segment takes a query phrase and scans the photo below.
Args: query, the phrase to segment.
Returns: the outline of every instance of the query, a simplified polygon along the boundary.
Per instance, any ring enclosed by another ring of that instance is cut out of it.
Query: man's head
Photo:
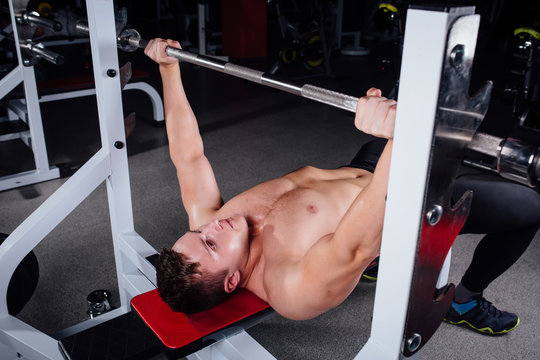
[[[190,313],[201,311],[216,305],[224,300],[240,284],[242,271],[246,265],[249,253],[249,233],[247,223],[243,216],[237,215],[223,220],[215,220],[193,231],[189,231],[177,240],[171,249],[163,249],[157,268],[157,280],[159,292],[163,300],[175,311]]]

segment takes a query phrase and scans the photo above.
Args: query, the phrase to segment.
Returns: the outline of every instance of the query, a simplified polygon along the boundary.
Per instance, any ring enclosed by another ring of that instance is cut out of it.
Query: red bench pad
[[[165,346],[171,349],[178,349],[221,329],[253,315],[270,307],[267,303],[246,289],[240,289],[225,301],[217,306],[205,311],[193,314],[186,314],[172,311],[169,307],[160,297],[157,289],[134,297],[131,301],[132,307],[162,342]]]

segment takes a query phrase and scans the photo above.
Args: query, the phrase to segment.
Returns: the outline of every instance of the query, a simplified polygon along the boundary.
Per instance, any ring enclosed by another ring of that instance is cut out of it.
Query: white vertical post
[[[26,101],[28,124],[30,128],[32,150],[34,154],[36,169],[39,172],[48,170],[49,166],[44,136],[41,116],[37,92],[37,87],[35,77],[34,66],[23,66],[23,60],[20,48],[20,44],[17,26],[13,26],[13,35],[19,66],[24,83],[24,90]],[[12,24],[16,24],[14,7],[10,0],[10,12]]]
[[[410,9],[408,13],[405,34],[394,142],[392,155],[380,261],[371,333],[370,338],[355,359],[370,360],[392,360],[401,358],[401,349],[404,331],[421,222],[422,211],[434,129],[440,82],[448,28],[449,13]]]
[[[36,168],[37,172],[45,172],[49,170],[49,163],[45,140],[37,90],[37,86],[35,76],[34,67],[27,67],[23,66],[22,69],[24,81],[24,89],[26,102],[28,121],[31,139],[31,145],[34,156]]]
[[[124,290],[124,264],[118,244],[121,234],[134,231],[132,208],[127,158],[125,133],[123,119],[120,77],[117,50],[117,41],[113,0],[87,0],[87,8],[89,29],[99,118],[102,143],[103,149],[110,152],[111,175],[106,180],[116,264],[121,303],[126,309],[129,305],[129,301]]]

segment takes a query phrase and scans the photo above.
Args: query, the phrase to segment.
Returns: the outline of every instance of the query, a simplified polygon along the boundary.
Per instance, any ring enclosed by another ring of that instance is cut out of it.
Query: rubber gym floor
[[[182,72],[186,91],[199,122],[207,156],[211,162],[225,200],[262,181],[276,177],[305,165],[332,168],[345,164],[370,137],[355,130],[350,113],[188,64],[182,64]],[[119,306],[105,188],[103,184],[34,249],[40,265],[40,279],[34,295],[18,317],[45,333],[51,334],[86,319],[86,296],[95,289],[108,289],[113,293],[112,305]],[[521,326],[507,335],[492,337],[444,323],[419,354],[419,359],[480,359],[503,360],[513,359],[534,360],[540,353],[540,281],[540,233],[518,262],[486,290],[485,296],[500,308],[519,313]],[[176,174],[169,158],[165,128],[153,126],[150,100],[143,93],[131,91],[124,94],[124,113],[137,112],[137,125],[127,141],[131,187],[136,231],[158,250],[172,244],[187,228],[187,218],[181,204]],[[369,338],[375,283],[360,282],[355,290],[342,305],[310,321],[292,321],[276,316],[247,331],[279,359],[351,359]],[[100,148],[95,98],[89,97],[41,104],[50,164],[65,164],[74,170]],[[382,74],[373,56],[359,58],[336,55],[331,60],[335,77],[316,77],[299,81],[317,85],[359,97],[372,85],[387,91],[392,87],[387,74]],[[0,232],[10,233],[35,209],[67,179],[62,178],[0,193]],[[20,143],[0,143],[1,175],[29,169],[33,166],[30,151]],[[459,236],[454,245],[450,281],[458,283],[481,236]],[[129,56],[121,54],[121,64],[129,58],[134,68],[147,71],[150,75],[146,80],[162,92],[156,67],[139,52]],[[487,120],[495,124],[505,119],[499,118],[503,112],[490,109]],[[254,61],[243,64],[264,70],[268,63]],[[467,172],[479,172],[466,167]],[[300,71],[293,76],[306,74]]]

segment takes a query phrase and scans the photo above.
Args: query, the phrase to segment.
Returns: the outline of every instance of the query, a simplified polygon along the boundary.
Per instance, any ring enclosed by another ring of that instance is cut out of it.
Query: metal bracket
[[[473,97],[468,97],[471,70],[476,44],[476,36],[481,16],[456,12],[454,21],[450,23],[441,80],[432,151],[425,195],[422,224],[410,294],[407,319],[404,334],[402,352],[408,358],[421,348],[434,333],[442,321],[452,301],[455,286],[451,283],[437,290],[436,284],[447,254],[467,218],[472,198],[472,192],[466,192],[456,204],[452,204],[451,194],[456,174],[461,162],[466,145],[470,142],[484,117],[488,107],[492,86],[490,81]]]

